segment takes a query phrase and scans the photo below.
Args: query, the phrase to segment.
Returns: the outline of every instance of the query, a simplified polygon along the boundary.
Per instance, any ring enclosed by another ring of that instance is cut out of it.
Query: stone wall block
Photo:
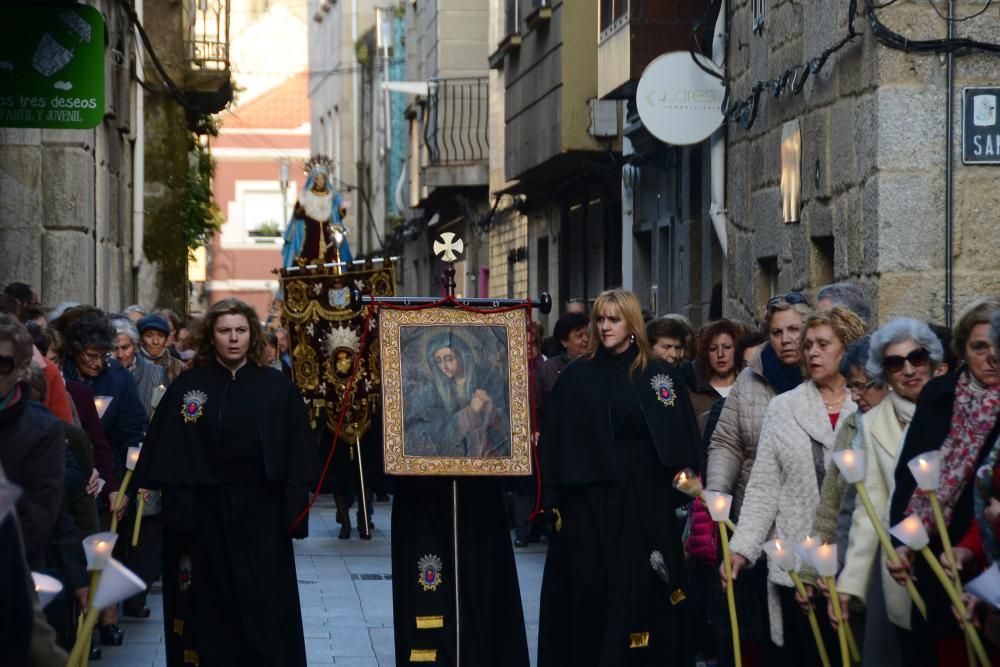
[[[944,175],[936,173],[923,173],[879,174],[875,177],[878,181],[879,255],[877,265],[867,267],[883,273],[891,271],[922,271],[942,267],[944,263]]]
[[[11,282],[24,282],[34,285],[40,285],[42,276],[41,235],[37,226],[12,226],[5,220],[0,227],[0,246],[3,250],[3,258],[0,262],[0,283],[5,285]],[[43,291],[41,296],[44,303],[50,303],[48,294]]]
[[[41,142],[41,130],[33,128],[0,128],[0,146],[38,146]]]
[[[810,201],[802,208],[801,218],[803,226],[807,229],[809,237],[813,239],[828,237],[833,235],[833,208],[815,201]]]
[[[802,7],[799,3],[785,2],[768,8],[766,23],[767,36],[772,49],[776,47],[782,47],[792,41],[797,40],[802,33],[803,27],[803,14]]]
[[[817,109],[802,117],[800,124],[802,140],[801,169],[802,197],[803,201],[815,198],[825,198],[830,196],[830,165],[828,140],[829,132],[829,109]],[[820,173],[819,186],[816,185],[815,168],[817,160],[820,165]]]
[[[877,309],[879,323],[884,323],[893,317],[906,316],[931,322],[944,323],[944,271],[929,271],[917,273],[907,272],[881,274],[877,299]]]
[[[758,260],[762,258],[773,257],[785,258],[789,257],[791,251],[783,229],[784,225],[781,221],[781,201],[780,188],[772,187],[753,193],[751,200],[752,222],[754,250],[752,258]]]
[[[17,226],[26,226],[41,227],[41,209],[42,152],[38,148],[25,144],[8,146],[0,145],[0,222],[0,226],[6,227]]]
[[[79,148],[86,151],[93,151],[95,143],[95,134],[96,130],[75,130],[53,129],[41,129],[41,143],[48,147],[72,147]]]
[[[878,120],[876,116],[878,105],[877,93],[869,93],[857,98],[855,102],[856,109],[854,135],[856,143],[857,178],[863,181],[869,177],[875,169],[878,163],[879,138],[878,131]]]
[[[877,165],[878,169],[895,171],[943,169],[945,160],[945,138],[943,129],[945,117],[945,96],[942,91],[931,88],[912,86],[883,86],[877,93],[877,110],[878,144]]]
[[[731,213],[729,217],[731,224],[746,229],[749,221],[743,216],[748,209],[749,200],[748,191],[748,172],[750,167],[747,163],[748,147],[747,142],[740,142],[729,147],[727,155],[727,180],[726,207]]]
[[[859,275],[865,272],[864,230],[863,223],[863,199],[861,189],[851,189],[838,196],[833,211],[833,234],[835,242],[835,261],[834,272],[836,276],[849,275]]]
[[[787,291],[804,289],[810,285],[812,258],[812,245],[809,241],[805,227],[801,224],[788,224],[783,226],[786,239],[786,245],[790,253],[787,263],[782,267],[779,278],[779,282],[782,290]]]
[[[954,247],[956,258],[956,268],[965,271],[996,271],[1000,254],[1000,236],[997,223],[1000,209],[1000,190],[996,188],[997,178],[996,167],[971,166],[957,168],[955,174],[954,218],[955,222]]]
[[[830,114],[830,135],[831,187],[833,193],[842,192],[857,184],[858,180],[857,160],[855,150],[855,128],[856,106],[854,98],[845,98],[838,101],[832,108]]]
[[[93,229],[95,200],[94,161],[92,156],[82,149],[65,147],[50,147],[45,150],[45,162],[42,174],[42,190],[45,194],[42,200],[44,220],[48,229],[75,229],[86,231]]]

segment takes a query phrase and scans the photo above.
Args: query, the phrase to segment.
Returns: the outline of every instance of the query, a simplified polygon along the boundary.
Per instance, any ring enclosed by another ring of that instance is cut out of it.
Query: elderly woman
[[[837,424],[855,411],[856,406],[839,371],[842,357],[848,346],[864,334],[864,324],[853,312],[837,305],[829,312],[817,312],[807,318],[801,346],[803,361],[810,375],[810,380],[774,399],[768,407],[761,433],[756,460],[751,474],[738,525],[732,540],[732,569],[734,579],[744,567],[758,561],[765,541],[776,535],[789,543],[798,543],[810,532],[819,500],[819,492],[832,452]],[[785,664],[818,664],[819,657],[795,598],[794,589],[787,573],[769,563],[768,592],[771,637],[776,644],[785,647]],[[720,576],[726,586],[725,571],[720,565]]]
[[[865,486],[884,522],[893,488],[897,457],[923,387],[930,381],[943,358],[943,349],[937,337],[925,323],[908,318],[896,318],[872,335],[870,355],[866,366],[868,379],[862,384],[862,377],[851,378],[851,386],[861,407],[880,386],[889,387],[888,397],[865,414],[861,426],[861,445],[866,457]],[[877,535],[863,506],[858,504],[852,515],[849,542],[843,559],[844,567],[838,579],[841,606],[846,618],[851,597],[866,605],[866,622],[863,663],[873,665],[902,664],[894,628],[909,629],[910,601],[905,590],[891,581],[882,563],[886,557],[881,552]]]
[[[941,458],[941,477],[938,495],[960,570],[971,568],[975,549],[980,543],[978,526],[974,520],[973,474],[983,463],[1000,431],[1000,381],[996,353],[990,333],[990,320],[1000,309],[1000,299],[981,298],[973,301],[961,312],[954,327],[953,346],[963,363],[959,372],[930,380],[919,395],[911,424],[906,434],[895,468],[895,487],[890,504],[889,524],[894,525],[912,513],[922,518],[932,537],[931,548],[940,555],[942,549],[927,496],[916,490],[916,483],[906,463],[919,454],[939,449]],[[926,622],[919,614],[911,613],[910,623],[915,637],[923,638],[922,642],[907,642],[905,650],[913,649],[917,657],[937,652],[964,660],[965,650],[961,631],[949,612],[949,603],[926,563],[914,560],[913,555],[904,545],[896,549],[901,556],[905,567],[913,566],[917,586],[927,602],[928,618]],[[901,576],[900,569],[890,566],[896,578]],[[906,356],[911,366],[915,350]]]
[[[129,319],[117,318],[112,323],[115,329],[115,337],[113,342],[112,353],[119,363],[131,372],[137,386],[141,400],[148,416],[152,415],[154,397],[158,388],[168,384],[166,369],[148,361],[142,354],[138,353],[139,341],[139,333],[135,326]]]

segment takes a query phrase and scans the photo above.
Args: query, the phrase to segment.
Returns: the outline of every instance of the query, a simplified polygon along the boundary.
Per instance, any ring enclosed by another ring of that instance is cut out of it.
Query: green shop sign
[[[94,7],[78,4],[24,3],[2,3],[0,7],[0,127],[72,129],[92,129],[100,123],[105,113],[104,86],[104,64],[105,30],[103,17]]]

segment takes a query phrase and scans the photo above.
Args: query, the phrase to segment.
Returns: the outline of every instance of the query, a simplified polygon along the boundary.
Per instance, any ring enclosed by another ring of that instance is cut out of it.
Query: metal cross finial
[[[454,262],[458,260],[458,254],[462,253],[464,249],[464,242],[452,232],[443,232],[440,237],[441,241],[435,241],[433,245],[434,253],[446,262]]]

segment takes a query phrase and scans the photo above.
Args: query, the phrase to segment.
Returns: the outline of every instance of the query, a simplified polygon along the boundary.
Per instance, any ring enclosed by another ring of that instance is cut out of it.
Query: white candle
[[[95,396],[94,401],[95,407],[98,413],[99,417],[103,417],[106,411],[113,399],[111,396]]]
[[[808,534],[805,539],[793,547],[795,552],[803,563],[808,565],[812,565],[812,557],[814,550],[820,546],[819,541],[814,537]]]
[[[850,484],[852,484],[863,481],[865,472],[865,455],[864,451],[851,449],[845,449],[833,453],[832,457],[845,480]]]
[[[63,587],[62,583],[58,580],[50,576],[32,571],[32,576],[34,587],[40,603],[43,608],[62,591]]]
[[[813,565],[819,575],[825,577],[830,577],[835,576],[837,569],[837,546],[834,544],[823,544],[812,551],[812,557]]]
[[[717,522],[723,522],[729,519],[732,502],[732,495],[715,491],[707,491],[704,493],[706,503],[710,514],[713,520]]]
[[[937,450],[921,454],[910,460],[907,464],[916,481],[919,488],[925,491],[935,491],[938,489],[940,476],[940,452]]]
[[[102,570],[112,552],[118,536],[114,533],[108,532],[101,532],[89,536],[83,540],[83,547],[85,551],[87,563],[87,569],[90,571]]]
[[[890,528],[890,533],[908,547],[915,551],[920,551],[929,545],[929,536],[921,520],[916,515],[910,515],[901,522]]]
[[[144,581],[114,558],[108,560],[94,596],[93,608],[98,609],[106,609],[131,596],[146,590]]]
[[[782,570],[791,571],[795,569],[795,553],[784,544],[782,540],[778,539],[774,539],[765,543],[763,546],[765,552]]]
[[[140,447],[129,447],[128,450],[126,460],[126,468],[129,470],[134,470],[138,461],[140,453]]]
[[[152,396],[151,405],[152,409],[156,409],[164,394],[165,394],[166,388],[162,383],[154,391]]]

